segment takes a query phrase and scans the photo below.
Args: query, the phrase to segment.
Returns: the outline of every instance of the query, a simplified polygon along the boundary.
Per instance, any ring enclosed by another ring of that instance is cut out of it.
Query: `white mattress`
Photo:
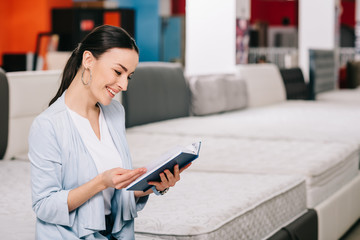
[[[195,172],[183,172],[181,181],[165,195],[160,197],[152,195],[144,209],[140,212],[135,222],[136,239],[247,239],[263,239],[269,236],[298,217],[306,211],[305,186],[303,179],[292,176],[271,175],[231,174]]]
[[[35,214],[32,210],[31,203],[30,174],[30,162],[14,160],[15,161],[3,160],[0,163],[0,183],[0,231],[1,239],[12,240],[24,239],[25,240],[35,240],[35,225],[36,219]]]
[[[291,139],[314,140],[328,140],[360,143],[360,108],[355,106],[340,105],[327,103],[298,101],[288,101],[278,104],[261,108],[255,108],[202,117],[191,117],[181,118],[158,122],[129,128],[127,132],[140,132],[170,134],[198,136],[217,136],[251,138],[276,139]]]
[[[289,140],[243,139],[203,137],[200,155],[200,158],[194,162],[190,169],[191,170],[214,172],[259,173],[299,175],[306,177],[307,193],[307,207],[312,208],[332,194],[341,186],[348,182],[358,174],[359,158],[358,144],[342,143],[336,142]],[[151,160],[155,159],[172,147],[176,145],[186,145],[199,140],[194,137],[188,136],[184,136],[138,133],[127,133],[128,142],[132,155],[134,167],[139,167],[146,166]]]
[[[355,105],[360,107],[360,89],[339,89],[341,90],[337,90],[320,93],[316,95],[316,97],[317,101],[328,102],[334,104],[338,104]]]

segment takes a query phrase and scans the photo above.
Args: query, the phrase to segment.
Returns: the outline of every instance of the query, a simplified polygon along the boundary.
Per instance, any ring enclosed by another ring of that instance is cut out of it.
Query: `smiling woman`
[[[83,40],[73,52],[65,67],[63,74],[61,85],[55,97],[51,100],[50,105],[56,101],[69,87],[72,82],[79,82],[77,81],[72,81],[76,78],[81,79],[83,84],[86,85],[90,82],[84,82],[85,75],[84,72],[88,72],[88,78],[92,77],[92,69],[98,60],[99,62],[98,66],[102,63],[102,68],[106,64],[104,63],[111,64],[111,68],[117,75],[121,75],[127,68],[123,68],[125,64],[124,61],[132,67],[134,72],[138,62],[138,56],[139,50],[134,40],[126,31],[121,28],[107,25],[103,25],[95,29]],[[132,73],[127,73],[129,77]],[[106,58],[109,54],[110,59]],[[107,65],[105,69],[110,68]],[[125,55],[121,54],[126,51]],[[101,58],[106,60],[101,60]]]
[[[82,61],[83,63],[79,70],[81,74],[77,74],[67,90],[65,97],[65,101],[68,107],[72,108],[77,108],[78,112],[85,117],[89,113],[84,111],[88,110],[84,106],[80,106],[81,100],[85,98],[90,102],[84,103],[94,107],[95,113],[99,110],[96,103],[100,103],[106,105],[110,104],[112,99],[118,92],[127,90],[128,81],[135,70],[138,63],[138,53],[132,49],[112,48],[104,52],[100,57],[95,58],[91,51],[86,50],[83,52]]]
[[[161,192],[174,185],[180,179],[179,175],[186,167],[180,170],[176,165],[173,173],[167,170],[160,174],[161,182],[152,182],[153,188],[145,192],[123,190],[134,180],[146,172],[145,168],[133,169],[125,134],[124,108],[118,101],[112,100],[117,93],[127,90],[128,82],[137,67],[139,60],[138,49],[133,39],[122,28],[104,25],[94,29],[78,46],[73,52],[65,67],[60,87],[55,97],[51,100],[49,108],[37,117],[31,127],[29,138],[29,158],[31,162],[31,168],[33,207],[37,217],[36,230],[37,239],[77,239],[81,238],[102,239],[134,239],[134,219],[139,211],[144,207],[150,193]]]

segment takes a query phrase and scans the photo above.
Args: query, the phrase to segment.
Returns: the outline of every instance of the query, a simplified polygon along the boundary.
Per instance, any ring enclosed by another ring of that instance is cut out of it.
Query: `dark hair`
[[[91,52],[96,59],[97,59],[104,53],[110,49],[115,48],[119,48],[134,49],[138,54],[139,51],[134,39],[122,28],[108,25],[102,25],[92,30],[82,41],[72,53],[65,66],[62,76],[62,80],[59,88],[54,98],[50,101],[49,106],[55,102],[63,93],[70,85],[74,78],[82,63],[83,52],[87,50]]]

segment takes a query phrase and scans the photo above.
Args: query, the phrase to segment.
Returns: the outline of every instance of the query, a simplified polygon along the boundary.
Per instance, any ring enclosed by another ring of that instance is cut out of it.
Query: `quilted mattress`
[[[315,102],[297,101],[287,101],[275,105],[264,107],[254,108],[203,117],[195,117],[181,118],[170,120],[129,128],[127,132],[141,132],[170,134],[200,136],[215,136],[252,138],[275,139],[329,140],[360,143],[360,126],[357,121],[360,119],[360,107],[353,106]]]
[[[306,211],[305,184],[302,178],[293,176],[244,174],[189,172],[183,172],[181,181],[165,195],[160,197],[151,195],[147,205],[138,215],[135,222],[136,239],[240,239],[264,239],[301,215]]]
[[[176,145],[186,145],[201,139],[202,143],[199,159],[195,161],[189,170],[194,171],[246,173],[266,173],[277,174],[300,175],[306,178],[307,196],[307,207],[311,208],[334,193],[338,188],[351,180],[358,174],[359,154],[357,144],[344,143],[327,141],[276,140],[260,139],[238,139],[218,137],[204,137],[200,139],[190,136],[184,136],[137,133],[127,133],[128,142],[132,155],[134,167],[139,167],[146,166],[149,162]]]

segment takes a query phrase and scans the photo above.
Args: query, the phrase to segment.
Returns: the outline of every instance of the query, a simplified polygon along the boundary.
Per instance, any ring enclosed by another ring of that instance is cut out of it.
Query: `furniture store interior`
[[[0,0],[0,238],[8,240],[61,239],[100,239],[263,240],[360,240],[360,0],[32,0]],[[128,176],[123,185],[105,186],[106,190],[96,190],[76,194],[110,171],[110,166],[101,172],[97,161],[108,158],[110,153],[95,158],[81,131],[73,133],[66,121],[73,120],[71,98],[80,87],[94,103],[97,112],[95,123],[83,116],[83,120],[91,124],[86,136],[98,137],[98,144],[103,142],[103,121],[107,124],[111,145],[119,156],[118,179]],[[105,25],[122,32],[135,45],[131,47],[113,47],[99,56],[93,51],[100,42],[88,48],[87,39]],[[114,71],[127,85],[116,90],[109,84],[104,92],[113,99],[108,102],[96,87],[106,81],[105,72],[108,67],[100,62],[114,49],[124,51],[124,57],[118,57],[122,72]],[[148,174],[154,165],[165,161],[170,166],[170,158],[176,162],[170,167],[162,168],[158,183],[134,194],[127,187],[133,180],[127,175],[145,167]],[[184,155],[196,142],[202,142],[190,166],[181,165],[168,150],[176,148]],[[69,61],[80,52],[82,56],[72,77],[64,69],[69,69],[74,62]],[[69,120],[60,122],[61,98],[67,106],[65,110]],[[80,146],[86,146],[87,155],[74,155]],[[128,56],[136,49],[134,70]],[[59,92],[64,94],[52,105],[48,104]],[[81,203],[71,208],[76,195]],[[67,78],[73,82],[65,87],[63,81]],[[79,134],[83,142],[72,142]],[[114,218],[108,227],[107,215]],[[105,216],[96,219],[98,211]],[[119,109],[112,117],[106,115]],[[110,228],[109,235],[102,234]]]

